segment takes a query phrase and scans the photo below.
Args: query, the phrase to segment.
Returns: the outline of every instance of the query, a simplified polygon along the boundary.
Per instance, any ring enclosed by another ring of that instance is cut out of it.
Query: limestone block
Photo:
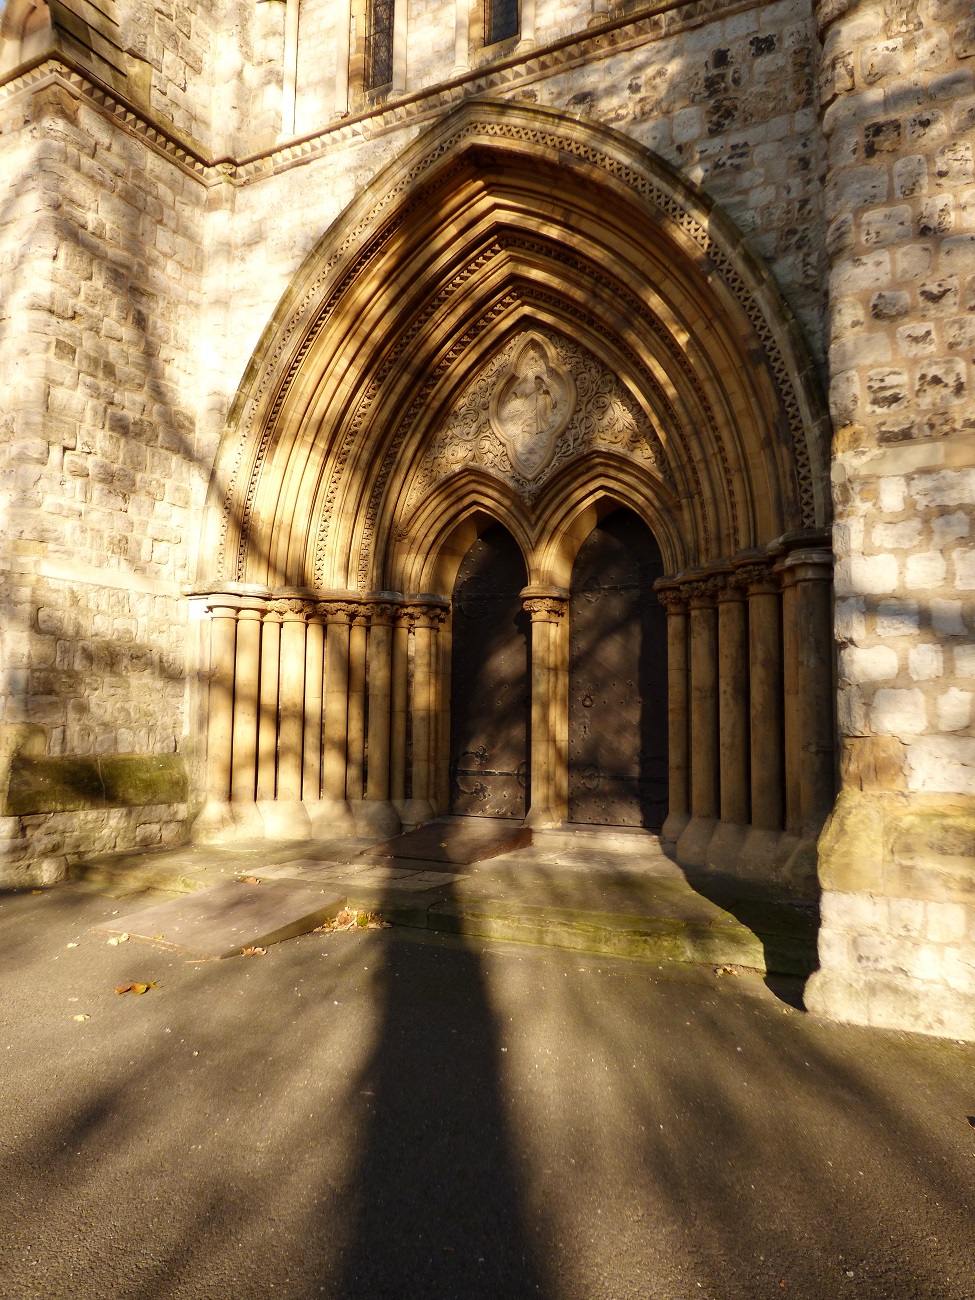
[[[921,690],[917,689],[884,688],[877,691],[870,709],[870,723],[873,730],[882,735],[894,735],[902,738],[918,735],[927,728],[927,712],[925,698]]]
[[[943,652],[940,645],[925,642],[911,646],[908,656],[908,661],[910,676],[916,681],[938,680],[943,674]]]
[[[937,718],[939,729],[944,732],[966,730],[970,726],[972,714],[972,693],[953,687],[938,696],[937,703]]]
[[[850,682],[859,683],[887,680],[896,677],[898,670],[898,657],[896,651],[889,646],[879,645],[871,647],[853,647],[842,650],[840,657],[840,671]]]

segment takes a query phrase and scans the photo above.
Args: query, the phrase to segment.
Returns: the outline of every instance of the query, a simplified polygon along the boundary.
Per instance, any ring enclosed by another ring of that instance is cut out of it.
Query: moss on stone
[[[132,807],[183,802],[187,799],[188,783],[183,759],[175,755],[160,755],[35,757],[17,753],[10,763],[7,787],[3,794],[3,816],[15,816],[116,807]]]

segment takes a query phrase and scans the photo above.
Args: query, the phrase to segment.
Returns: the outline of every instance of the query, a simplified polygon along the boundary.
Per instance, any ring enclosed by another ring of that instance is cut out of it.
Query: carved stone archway
[[[564,758],[566,590],[575,553],[598,519],[621,505],[632,509],[652,528],[669,574],[660,594],[670,611],[671,836],[688,862],[739,855],[746,838],[781,865],[825,811],[830,691],[809,688],[828,667],[828,622],[817,622],[828,581],[827,421],[799,332],[772,282],[723,213],[660,160],[615,132],[534,108],[480,101],[465,104],[419,139],[357,199],[312,252],[265,332],[235,402],[212,482],[204,555],[214,559],[197,592],[212,620],[207,807],[197,826],[202,837],[263,824],[301,834],[352,824],[387,830],[411,807],[445,808],[450,597],[460,558],[487,522],[503,523],[524,552],[529,579],[523,598],[533,620],[531,822],[548,826],[566,817]],[[772,743],[775,794],[748,778],[749,759]],[[813,642],[789,649],[792,614],[816,625]],[[757,710],[774,699],[772,722]]]

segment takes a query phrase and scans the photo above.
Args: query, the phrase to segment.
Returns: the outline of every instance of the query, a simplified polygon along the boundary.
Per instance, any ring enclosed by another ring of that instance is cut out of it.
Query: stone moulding
[[[724,285],[762,344],[777,397],[782,433],[791,450],[799,499],[799,525],[822,524],[830,513],[824,473],[828,419],[812,366],[798,330],[771,277],[744,252],[736,230],[702,194],[643,149],[610,129],[581,124],[548,110],[488,102],[468,102],[407,148],[403,158],[389,165],[331,228],[299,272],[255,353],[234,404],[222,453],[224,494],[213,548],[225,574],[243,574],[249,519],[258,480],[286,398],[311,350],[346,292],[370,268],[410,212],[460,167],[465,149],[482,143],[584,164],[651,207],[661,227],[680,242],[695,249],[702,268]],[[356,417],[344,426],[345,448],[332,457],[315,524],[320,546],[328,532],[329,516],[359,424]],[[379,389],[378,374],[362,392],[367,404]],[[505,311],[503,298],[495,308]]]

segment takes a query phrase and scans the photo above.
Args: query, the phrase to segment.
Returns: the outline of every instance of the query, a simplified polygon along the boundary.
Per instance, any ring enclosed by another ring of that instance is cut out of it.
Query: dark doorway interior
[[[521,818],[525,816],[528,781],[529,689],[528,656],[530,622],[518,594],[528,581],[524,561],[516,542],[502,525],[493,525],[473,544],[461,564],[453,591],[452,624],[450,807],[453,814]]]
[[[667,814],[666,616],[652,588],[664,569],[659,549],[648,527],[630,510],[618,510],[597,525],[580,549],[572,573],[570,609],[569,796],[569,818],[574,822],[658,828]]]

